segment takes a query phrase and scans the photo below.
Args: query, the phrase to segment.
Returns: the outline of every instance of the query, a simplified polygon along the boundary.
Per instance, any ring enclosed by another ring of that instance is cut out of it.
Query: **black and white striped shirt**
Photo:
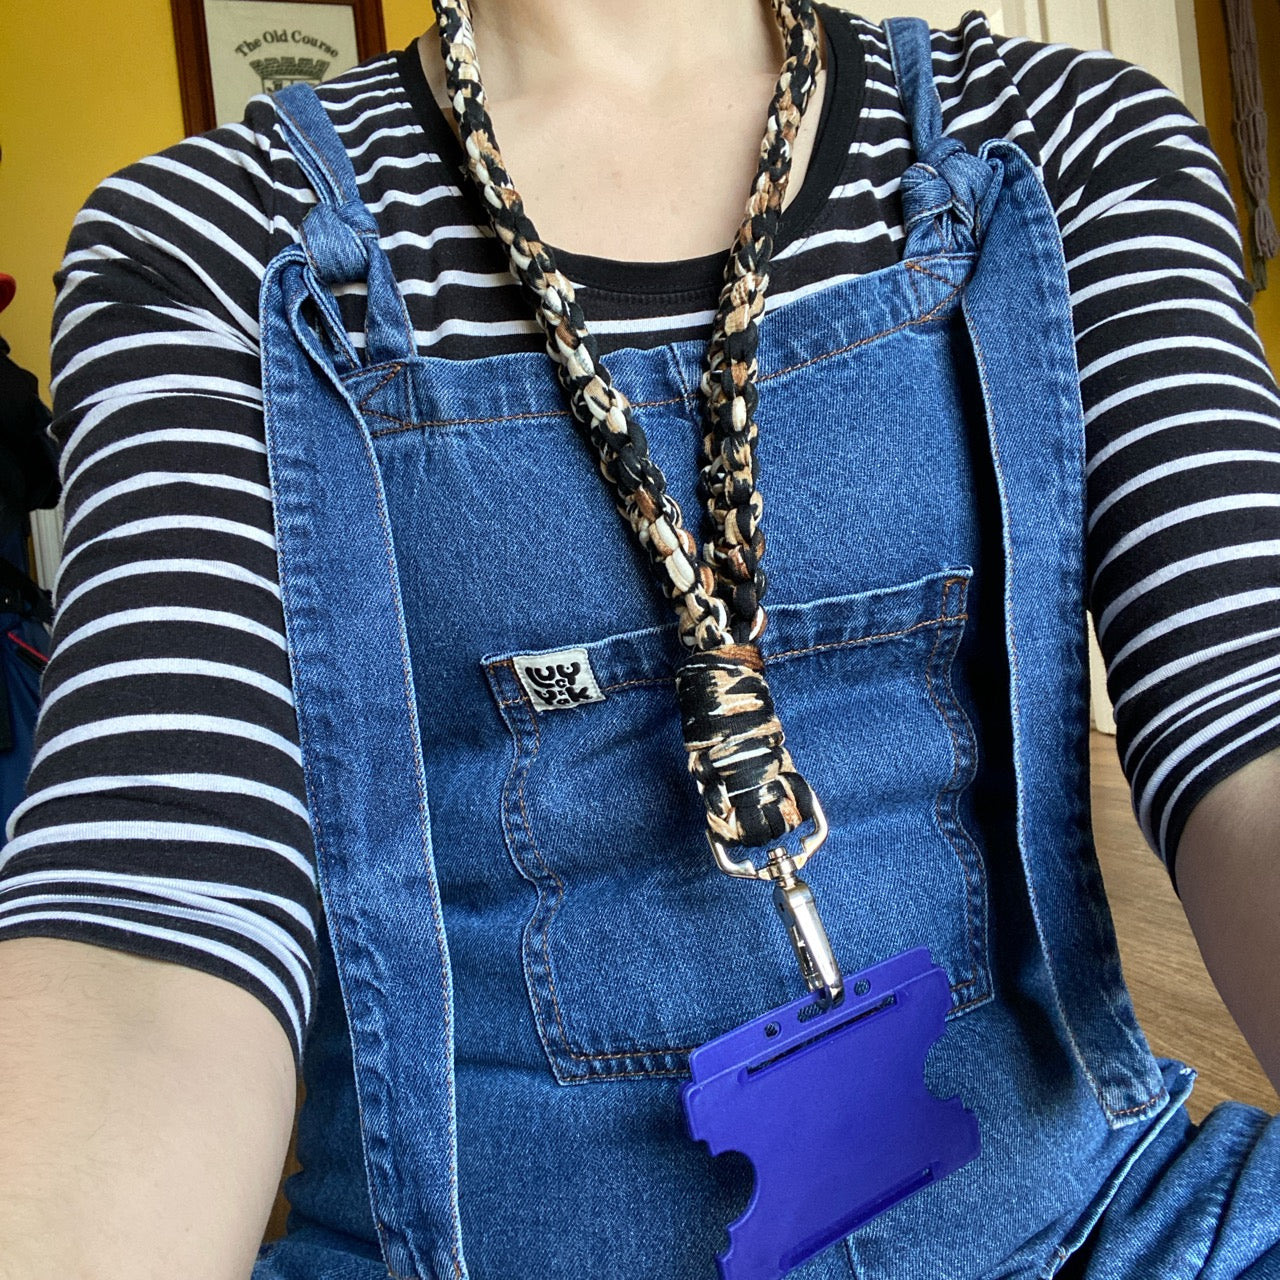
[[[277,579],[258,369],[257,293],[265,263],[291,241],[314,197],[282,142],[270,99],[257,98],[244,120],[146,159],[102,183],[76,221],[61,274],[55,325],[55,433],[64,448],[66,547],[56,591],[56,628],[27,799],[13,815],[0,861],[0,938],[33,934],[78,939],[198,967],[250,989],[279,1017],[298,1055],[312,1012],[318,901]],[[1280,741],[1280,403],[1252,324],[1232,203],[1203,131],[1156,80],[1108,55],[996,37],[978,16],[932,40],[946,129],[973,147],[991,135],[1015,139],[1039,166],[1059,216],[1069,268],[1087,428],[1090,592],[1119,726],[1119,747],[1145,833],[1170,865],[1188,812],[1215,781]],[[421,351],[456,359],[541,347],[541,338],[460,171],[460,153],[411,52],[377,58],[321,88],[404,292]],[[913,154],[879,27],[827,9],[829,75],[819,136],[804,184],[786,213],[773,273],[772,304],[892,264],[903,240],[898,184]],[[708,333],[722,259],[639,266],[558,254],[604,347],[648,346]],[[362,291],[352,285],[339,299],[354,342],[362,338]]]

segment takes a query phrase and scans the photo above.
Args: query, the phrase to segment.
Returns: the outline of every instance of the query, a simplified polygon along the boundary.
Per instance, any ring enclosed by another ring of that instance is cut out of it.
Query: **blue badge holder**
[[[977,1121],[957,1097],[940,1100],[926,1086],[923,1069],[928,1048],[941,1036],[952,1000],[945,971],[932,963],[928,949],[918,947],[845,979],[845,999],[827,1009],[810,993],[700,1047],[691,1054],[692,1081],[682,1091],[690,1135],[708,1144],[713,1155],[738,1150],[754,1165],[755,1185],[746,1213],[728,1227],[729,1249],[717,1258],[721,1280],[776,1280],[887,1209],[973,1160],[981,1151]]]

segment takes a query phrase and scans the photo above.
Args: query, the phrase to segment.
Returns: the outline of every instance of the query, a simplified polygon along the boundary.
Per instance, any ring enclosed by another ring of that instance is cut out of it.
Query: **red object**
[[[5,633],[8,639],[10,639],[15,645],[29,653],[44,663],[49,662],[49,655],[44,654],[21,638],[16,632],[11,630]]]
[[[0,272],[0,311],[4,310],[12,300],[16,292],[16,282],[12,276]]]

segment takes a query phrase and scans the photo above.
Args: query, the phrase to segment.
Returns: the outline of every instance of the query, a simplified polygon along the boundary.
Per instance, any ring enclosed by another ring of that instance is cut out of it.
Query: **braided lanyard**
[[[676,614],[680,639],[689,652],[677,670],[676,683],[689,766],[705,803],[708,839],[722,871],[774,882],[774,901],[782,915],[808,986],[832,1002],[840,998],[842,980],[808,886],[795,875],[826,837],[822,808],[787,751],[756,643],[765,631],[762,500],[757,484],[757,323],[764,311],[769,267],[791,168],[793,143],[815,84],[819,54],[813,0],[772,0],[787,54],[772,100],[755,181],[728,261],[701,384],[707,417],[700,485],[712,529],[700,555],[627,398],[612,382],[571,285],[536,232],[502,160],[486,108],[468,0],[433,0],[450,99],[471,174],[515,275],[531,299],[575,421],[599,457],[600,467]],[[771,847],[763,866],[730,858],[729,846]],[[794,854],[776,842],[810,821],[814,829]]]

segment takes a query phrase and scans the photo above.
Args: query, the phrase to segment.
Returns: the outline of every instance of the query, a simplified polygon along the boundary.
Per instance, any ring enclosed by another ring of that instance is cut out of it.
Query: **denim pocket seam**
[[[945,612],[946,604],[944,599],[943,613],[930,619],[925,619],[895,631],[877,633],[803,647],[765,655],[766,668],[769,663],[826,651],[900,638],[919,630],[968,620],[967,611],[954,614]],[[627,688],[651,685],[674,684],[674,676],[658,676],[654,675],[616,682],[599,686],[603,694]],[[537,710],[522,692],[509,700],[498,697],[498,706],[505,707],[526,703],[536,716]],[[511,659],[497,659],[489,665],[511,666]],[[962,579],[952,579],[947,585],[966,581]]]
[[[760,376],[757,384],[763,384],[879,341],[911,327],[929,322],[948,307],[963,287],[945,277],[926,270],[914,262],[903,264],[912,272],[928,276],[951,290],[926,312],[911,317],[885,329]],[[361,404],[361,410],[367,418],[376,418],[395,423],[394,427],[369,431],[373,438],[409,430],[495,425],[499,423],[540,418],[567,418],[572,416],[567,408],[561,407],[484,417],[407,422],[397,416],[366,408],[367,402],[373,395],[372,390]],[[636,401],[631,405],[635,409],[655,408],[685,403],[693,397],[687,394],[653,401]],[[909,273],[909,280],[919,303],[919,293]],[[940,254],[935,256],[941,258],[965,256]],[[393,372],[393,376],[406,366],[400,364]],[[382,389],[385,381],[373,390]]]
[[[510,788],[516,782],[517,805],[526,841],[543,872],[555,885],[555,901],[549,910],[544,910],[546,893],[538,878],[529,875],[539,896],[534,918],[544,915],[537,928],[539,947],[561,1052],[572,1061],[585,1063],[629,1061],[686,1055],[698,1046],[639,1047],[617,1052],[585,1053],[571,1043],[563,1018],[550,950],[550,931],[564,898],[564,881],[550,866],[539,847],[528,815],[524,791],[526,781],[541,748],[541,734],[535,709],[526,695],[511,699],[498,699],[502,707],[522,706],[533,728],[533,750],[528,750],[523,732],[515,717],[506,717],[514,738],[515,754],[504,789],[504,825],[507,829],[509,846],[514,853],[519,844],[512,837],[506,820],[511,810]],[[677,1068],[656,1066],[625,1071],[609,1070],[610,1079],[666,1076],[675,1077],[684,1074]],[[537,989],[538,975],[530,971],[527,948],[522,944],[526,977],[536,1004],[544,1004],[541,992]],[[510,678],[516,678],[514,662],[508,659],[493,665],[505,668]],[[538,1019],[541,1035],[543,1019]]]
[[[912,317],[873,335],[868,335],[833,350],[816,355],[758,378],[759,385],[874,343],[901,331],[930,321],[943,311],[960,292],[961,286],[927,271],[920,272],[951,287],[951,291],[926,313]]]
[[[958,809],[960,796],[971,782],[976,764],[974,734],[967,716],[956,699],[949,675],[956,645],[949,645],[944,657],[939,658],[945,629],[939,624],[924,672],[927,693],[952,742],[953,766],[951,774],[935,796],[934,817],[939,832],[953,850],[964,878],[969,908],[966,912],[967,935],[971,973],[950,984],[954,993],[969,988],[977,989],[970,998],[954,1007],[953,1013],[985,1001],[989,993],[986,989],[980,932],[987,913],[984,878],[980,873],[981,856],[972,838],[964,828]],[[942,615],[949,616],[948,601],[953,590],[958,587],[961,610],[967,597],[967,579],[950,577],[943,585]]]
[[[365,409],[364,416],[378,418],[397,423],[397,427],[371,430],[370,434],[374,439],[406,430],[444,429],[494,425],[509,422],[559,418],[569,419],[572,415],[566,407],[551,407],[542,410],[530,410],[517,413],[480,417],[415,421],[408,421],[391,414]],[[638,409],[665,407],[683,403],[690,397],[682,395],[658,400],[633,402],[632,407]]]
[[[522,929],[522,965],[533,1008],[535,1024],[555,1078],[562,1084],[629,1078],[683,1078],[688,1072],[681,1060],[698,1045],[624,1043],[624,1048],[591,1051],[574,1042],[568,1028],[551,947],[551,934],[561,913],[569,884],[550,864],[536,835],[525,789],[543,753],[542,717],[548,712],[536,706],[520,681],[514,654],[483,658],[499,711],[512,735],[514,750],[502,792],[502,823],[512,862],[534,890],[538,900]],[[930,616],[891,629],[806,645],[766,656],[766,664],[818,653],[850,650],[934,630],[932,641],[922,635],[924,688],[936,720],[951,742],[952,766],[933,801],[935,830],[960,864],[966,920],[961,938],[969,963],[950,985],[955,1000],[949,1016],[987,1002],[992,994],[981,948],[986,899],[975,886],[975,874],[980,882],[983,868],[965,862],[981,856],[956,814],[954,824],[945,810],[958,807],[964,775],[973,768],[972,735],[961,732],[968,719],[950,687],[950,672],[939,667],[944,651],[949,663],[969,615],[966,609],[968,574],[937,574]],[[672,686],[673,676],[654,674],[600,684],[603,693],[634,688]],[[650,654],[626,658],[619,674],[671,662],[667,646],[651,643]],[[961,826],[964,841],[957,846],[955,826]],[[595,643],[606,645],[616,636]]]

